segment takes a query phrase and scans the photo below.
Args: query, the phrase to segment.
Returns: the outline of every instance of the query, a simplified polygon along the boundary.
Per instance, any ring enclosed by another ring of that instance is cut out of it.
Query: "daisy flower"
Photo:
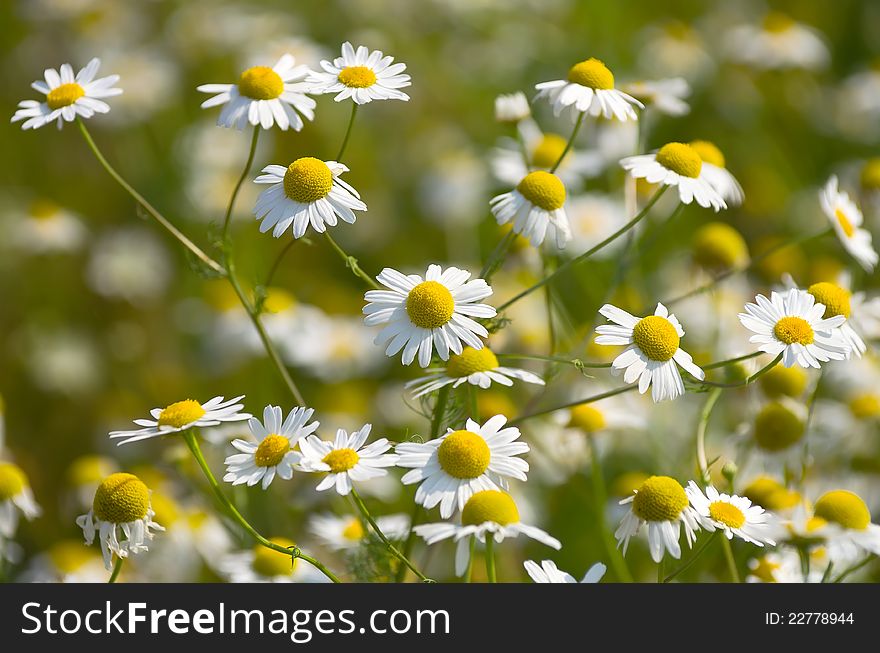
[[[658,302],[654,315],[641,318],[637,318],[617,307],[606,303],[598,312],[616,324],[598,326],[596,330],[598,336],[594,341],[600,345],[624,345],[628,347],[612,362],[612,372],[618,374],[624,370],[624,381],[629,384],[639,380],[639,392],[643,394],[652,386],[652,397],[655,402],[676,398],[684,393],[684,386],[676,363],[697,379],[704,380],[704,372],[694,364],[690,355],[679,347],[680,338],[684,336],[684,330],[674,314],[669,314],[665,306]]]
[[[638,100],[614,87],[614,76],[601,60],[590,58],[576,64],[569,69],[566,80],[554,80],[537,84],[535,88],[539,91],[536,99],[546,97],[553,108],[554,115],[559,116],[564,109],[571,107],[573,118],[579,113],[586,113],[595,117],[601,115],[607,119],[616,119],[622,121],[639,119],[633,106],[643,109],[644,105]]]
[[[814,516],[827,524],[829,556],[833,559],[850,561],[864,554],[880,555],[880,526],[871,522],[871,514],[863,499],[856,494],[846,490],[833,490],[822,495],[814,504]]]
[[[659,183],[665,186],[677,186],[680,200],[686,205],[694,201],[706,208],[711,207],[716,211],[727,208],[727,204],[721,195],[710,183],[704,171],[703,161],[695,148],[685,143],[673,142],[666,144],[654,153],[627,157],[620,161],[620,165],[636,179],[642,178],[653,185]]]
[[[825,306],[825,311],[822,317],[828,319],[842,315],[847,320],[838,329],[840,335],[850,349],[850,355],[854,354],[859,359],[867,350],[867,346],[864,341],[852,326],[850,319],[852,313],[851,298],[851,293],[843,287],[829,282],[817,282],[808,287],[807,292],[814,297],[816,302]]]
[[[697,152],[702,161],[702,167],[701,174],[709,184],[725,201],[730,206],[737,206],[742,204],[744,200],[744,193],[742,187],[733,175],[725,168],[726,160],[723,153],[714,143],[704,140],[694,140],[689,143],[690,147]]]
[[[823,211],[832,224],[838,237],[846,251],[868,272],[872,272],[880,257],[872,244],[872,234],[862,227],[863,217],[861,210],[850,198],[847,192],[838,190],[838,180],[836,176],[832,176],[820,193],[820,203]]]
[[[651,476],[643,482],[633,495],[621,501],[620,505],[631,504],[630,509],[623,518],[615,534],[618,541],[618,546],[622,546],[625,556],[630,538],[637,534],[642,526],[646,527],[651,557],[656,562],[660,562],[666,551],[676,559],[680,558],[681,552],[679,541],[682,524],[689,547],[693,544],[696,532],[700,526],[697,516],[689,504],[688,497],[683,487],[673,478],[666,476]]]
[[[547,560],[542,560],[540,567],[535,561],[528,560],[524,562],[524,566],[531,579],[536,583],[579,583],[573,576],[566,572],[559,570],[557,566],[553,561]],[[598,583],[604,575],[607,569],[605,565],[601,563],[596,563],[587,571],[580,583]]]
[[[489,388],[493,382],[506,386],[512,386],[514,379],[543,386],[545,382],[538,376],[525,370],[500,366],[496,355],[486,346],[479,350],[466,345],[460,354],[451,354],[445,368],[435,369],[428,369],[425,377],[408,382],[404,387],[412,389],[416,398],[450,385],[454,388],[466,383],[485,389]]]
[[[690,113],[690,107],[685,99],[691,94],[690,84],[683,77],[675,77],[653,81],[636,81],[621,85],[621,90],[661,113],[670,116],[681,116]]]
[[[716,273],[734,269],[747,263],[749,259],[749,253],[747,243],[740,233],[734,227],[722,222],[709,222],[702,225],[695,233],[692,240],[692,255],[694,262],[705,269]]]
[[[27,252],[38,254],[57,252],[72,252],[80,249],[88,236],[88,232],[79,216],[49,201],[40,199],[36,201],[25,211],[11,223],[8,237],[13,245]]]
[[[787,397],[782,397],[778,400],[772,401],[765,404],[756,415],[751,430],[751,435],[756,445],[764,452],[768,454],[781,454],[800,442],[806,433],[806,412],[801,404]]]
[[[746,303],[746,313],[739,313],[740,322],[748,329],[757,334],[750,337],[750,342],[758,344],[760,350],[772,355],[782,354],[782,364],[787,367],[797,364],[804,368],[811,367],[819,368],[821,362],[832,360],[844,360],[851,350],[838,329],[847,320],[842,314],[829,318],[823,318],[826,308],[824,304],[816,303],[814,296],[802,290],[790,289],[785,295],[773,291],[769,300],[763,295],[757,295],[755,303]]]
[[[766,544],[775,545],[772,535],[774,530],[772,515],[768,513],[760,506],[752,503],[748,498],[720,493],[711,485],[706,487],[705,494],[694,481],[690,481],[685,491],[702,528],[710,533],[720,529],[728,539],[732,539],[734,535],[747,542],[760,546]]]
[[[205,109],[225,104],[216,123],[220,126],[242,130],[248,124],[269,130],[276,123],[283,131],[291,127],[298,132],[305,125],[301,116],[313,121],[316,102],[305,94],[307,87],[303,79],[311,72],[306,65],[295,66],[295,58],[289,54],[284,54],[273,67],[253,66],[242,72],[237,83],[229,84],[206,84],[196,87],[199,92],[216,94],[202,103],[201,107]]]
[[[224,401],[223,396],[217,396],[202,404],[195,400],[189,399],[173,403],[164,408],[156,408],[149,411],[153,419],[138,419],[133,422],[142,428],[136,430],[120,431],[112,431],[109,435],[110,439],[123,438],[117,445],[126,444],[182,431],[193,428],[216,426],[223,422],[233,422],[251,419],[251,414],[239,412],[244,404],[236,403],[244,397],[243,395]]]
[[[457,576],[463,576],[467,569],[470,557],[470,537],[474,536],[480,543],[485,543],[487,536],[493,538],[495,542],[500,543],[506,538],[514,538],[521,534],[557,550],[561,549],[561,543],[556,539],[537,527],[522,523],[515,502],[507,493],[494,489],[485,489],[470,495],[462,509],[461,516],[461,525],[445,522],[425,524],[414,527],[414,532],[423,537],[428,545],[451,538],[457,543],[455,558],[455,572]]]
[[[102,99],[122,94],[122,89],[112,87],[119,79],[118,74],[95,79],[100,63],[99,58],[94,58],[74,76],[72,67],[65,62],[58,71],[49,67],[44,72],[45,81],[36,81],[31,84],[32,88],[46,95],[46,101],[25,100],[20,102],[11,122],[23,120],[22,129],[37,129],[56,120],[59,130],[65,122],[73,122],[78,116],[85,119],[91,118],[95,113],[108,113],[111,107]]]
[[[496,314],[494,307],[476,302],[491,295],[493,289],[482,279],[469,280],[470,272],[453,267],[444,270],[438,265],[429,265],[424,278],[418,275],[405,275],[391,268],[384,268],[376,280],[389,290],[368,290],[365,295],[364,322],[367,326],[387,324],[375,338],[376,345],[386,345],[386,355],[393,356],[402,350],[402,361],[405,366],[411,364],[417,355],[420,367],[428,367],[435,346],[441,360],[448,361],[450,353],[461,354],[463,343],[479,350],[484,346],[479,337],[488,337],[488,330],[471,318],[493,318]]]
[[[232,583],[314,583],[329,582],[329,579],[309,564],[301,564],[301,560],[285,553],[257,544],[250,550],[227,554],[217,562],[218,572]],[[295,547],[294,541],[281,537],[271,537],[270,542],[285,548]]]
[[[342,517],[330,514],[321,514],[311,518],[309,524],[310,531],[329,548],[336,551],[344,551],[353,549],[358,547],[368,533],[361,519],[357,516]],[[390,540],[400,540],[406,537],[409,531],[410,521],[408,515],[396,514],[377,517],[376,521],[380,531]]]
[[[38,583],[106,583],[107,577],[102,558],[92,549],[85,547],[82,541],[65,539],[55,543],[45,551],[37,555],[29,562],[28,567],[18,580],[19,582]]]
[[[226,458],[227,472],[223,480],[234,485],[246,484],[252,486],[262,481],[262,489],[267,489],[276,475],[285,480],[292,478],[294,466],[301,460],[301,454],[292,450],[294,445],[302,438],[311,434],[320,426],[318,421],[308,423],[315,410],[301,407],[294,408],[282,422],[283,413],[280,407],[270,406],[265,407],[263,423],[252,416],[248,421],[248,426],[257,443],[239,439],[232,440],[232,446],[240,452]]]
[[[21,468],[12,463],[0,461],[0,539],[13,537],[17,529],[19,516],[19,512],[29,520],[39,517],[42,511],[35,500],[27,477]]]
[[[136,476],[128,473],[114,473],[107,477],[96,490],[92,507],[87,514],[77,517],[76,522],[83,531],[86,544],[92,544],[97,533],[99,538],[106,569],[111,570],[113,554],[122,558],[148,550],[148,541],[152,540],[155,531],[165,531],[163,527],[153,521],[155,514],[151,505],[149,488]],[[119,536],[120,529],[126,539],[120,541]]]
[[[524,93],[520,91],[510,94],[502,94],[497,96],[494,103],[495,115],[496,121],[502,123],[517,123],[530,117],[531,113],[529,103]]]
[[[548,228],[554,236],[558,247],[562,249],[572,236],[564,206],[566,198],[566,188],[559,177],[547,171],[538,170],[526,174],[513,190],[493,197],[490,202],[491,211],[500,225],[513,221],[513,231],[528,239],[533,246],[537,247],[543,242]]]
[[[307,80],[309,92],[315,94],[335,93],[335,101],[339,102],[349,98],[359,105],[368,103],[374,100],[409,100],[409,96],[398,89],[411,86],[410,76],[403,73],[407,66],[402,63],[393,64],[394,58],[390,56],[384,56],[381,50],[370,51],[364,46],[359,46],[356,51],[350,42],[345,42],[341,49],[341,55],[332,62],[323,60],[319,63],[324,72],[311,72]]]
[[[341,174],[349,171],[348,167],[335,161],[325,161],[312,157],[303,157],[293,161],[289,166],[269,165],[262,169],[263,174],[255,178],[255,183],[271,185],[258,196],[253,212],[257,219],[262,221],[259,229],[262,234],[273,228],[273,236],[278,238],[291,226],[294,238],[301,238],[310,224],[317,233],[325,233],[327,226],[337,226],[337,217],[350,224],[356,221],[355,211],[366,211],[367,207],[356,190],[340,178]]]
[[[764,18],[761,26],[743,25],[735,27],[729,31],[724,40],[724,49],[729,59],[761,69],[785,69],[800,68],[810,70],[819,70],[827,66],[830,56],[828,49],[819,31],[795,21],[783,13],[771,11]]]
[[[352,432],[350,436],[344,429],[338,429],[335,440],[331,443],[320,440],[316,435],[310,435],[299,442],[299,446],[303,455],[300,466],[306,472],[327,472],[326,476],[317,486],[317,491],[323,491],[335,486],[336,492],[344,497],[352,491],[352,481],[365,481],[387,475],[386,468],[396,465],[398,461],[398,455],[386,453],[392,446],[388,439],[382,438],[364,447],[371,430],[371,424],[366,424],[360,430]]]
[[[415,501],[428,509],[439,505],[442,518],[449,518],[457,507],[461,511],[471,496],[480,491],[506,489],[506,478],[510,477],[526,481],[529,464],[516,456],[529,451],[529,444],[519,441],[520,431],[515,427],[503,428],[507,421],[504,415],[496,415],[481,425],[468,418],[464,430],[449,430],[444,436],[424,443],[401,443],[395,448],[399,456],[398,466],[412,469],[401,478],[404,485],[420,483],[415,495]]]

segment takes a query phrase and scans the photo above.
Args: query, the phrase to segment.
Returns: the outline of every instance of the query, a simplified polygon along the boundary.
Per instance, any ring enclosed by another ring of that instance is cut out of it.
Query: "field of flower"
[[[880,4],[864,1],[626,2],[571,0],[270,0],[206,1],[17,0],[0,5],[3,110],[0,206],[0,581],[97,582],[868,582],[880,580],[880,285],[873,234],[880,230]]]

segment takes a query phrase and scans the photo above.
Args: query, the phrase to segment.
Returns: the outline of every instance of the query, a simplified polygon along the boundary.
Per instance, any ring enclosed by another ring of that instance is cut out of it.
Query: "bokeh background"
[[[620,82],[683,77],[691,88],[689,113],[675,117],[648,109],[641,130],[594,124],[583,130],[577,147],[596,156],[598,170],[570,194],[590,193],[579,223],[601,230],[624,215],[620,157],[673,140],[709,139],[719,145],[748,196],[745,205],[719,214],[688,207],[669,230],[654,229],[674,205],[660,203],[643,252],[625,276],[617,300],[638,313],[693,286],[703,273],[692,264],[691,236],[702,223],[717,219],[732,225],[746,238],[751,252],[825,228],[816,193],[832,172],[864,204],[869,229],[880,227],[873,200],[877,179],[861,174],[880,141],[880,4],[865,0],[758,2],[515,0],[398,0],[202,1],[20,0],[0,3],[0,103],[9,117],[44,68],[102,58],[102,74],[119,73],[125,93],[88,125],[100,146],[126,178],[201,246],[211,248],[231,189],[246,157],[249,135],[216,127],[216,110],[201,110],[197,84],[234,81],[245,66],[273,63],[284,51],[315,68],[346,40],[383,50],[408,65],[411,102],[375,102],[360,110],[345,160],[370,212],[333,233],[371,274],[386,266],[417,272],[433,261],[477,270],[502,234],[488,213],[488,199],[509,186],[493,176],[492,160],[513,131],[493,119],[494,96],[523,89],[531,99],[535,82],[563,77],[570,64],[592,55],[605,61]],[[223,282],[204,278],[172,241],[139,214],[130,198],[105,175],[72,126],[25,132],[8,123],[0,129],[0,383],[3,454],[26,470],[44,515],[18,529],[18,563],[8,565],[7,578],[15,578],[81,535],[74,523],[100,476],[112,469],[138,472],[156,492],[173,554],[133,560],[128,577],[143,580],[206,580],[218,577],[209,559],[217,547],[248,546],[234,534],[202,533],[205,514],[215,514],[183,444],[172,439],[116,449],[105,434],[178,399],[246,394],[247,409],[257,414],[268,403],[291,407],[288,395],[257,344],[246,318]],[[295,244],[269,283],[266,320],[309,404],[318,410],[324,434],[372,421],[375,433],[400,441],[426,432],[425,406],[405,395],[401,384],[420,375],[372,347],[373,332],[360,324],[363,288],[321,239]],[[525,516],[564,541],[559,554],[525,541],[501,550],[501,577],[523,579],[521,559],[551,557],[576,576],[606,556],[598,533],[587,446],[557,415],[522,426],[533,450],[530,482],[513,488]],[[735,317],[743,302],[774,285],[786,271],[801,285],[851,272],[853,287],[873,293],[878,280],[860,271],[832,237],[783,251],[712,295],[678,308],[690,351],[704,363],[751,351]],[[600,438],[611,524],[622,514],[614,505],[644,473],[667,473],[685,480],[693,475],[692,438],[700,396],[658,407],[628,394],[625,410],[643,418],[642,427]],[[813,426],[819,445],[804,476],[805,494],[835,485],[855,489],[879,510],[877,416],[848,416],[843,381],[821,392],[830,416]],[[235,499],[263,532],[291,537],[343,569],[345,556],[328,552],[309,533],[306,520],[317,512],[352,513],[347,501],[314,493],[315,478],[303,475],[267,491],[237,489]],[[742,62],[728,35],[739,25],[770,30],[772,10],[814,29],[827,50],[827,62],[769,70]],[[585,343],[617,268],[614,256],[591,262],[561,280],[555,302],[564,350],[587,359],[610,355]],[[325,95],[303,132],[264,132],[255,163],[284,163],[306,154],[332,159],[341,141],[350,108]],[[590,378],[568,368],[552,370],[553,383],[540,399],[529,385],[481,393],[481,411],[514,415],[527,405],[550,406],[615,385],[602,370]],[[239,272],[246,286],[265,286],[270,267],[287,240],[259,234],[250,211],[258,190],[247,184],[235,211],[234,240]],[[725,394],[709,435],[714,454],[732,458],[764,396],[754,389]],[[514,322],[491,341],[498,351],[547,353],[545,306],[539,294],[510,315]],[[536,278],[541,267],[533,251],[520,247],[494,281],[496,305]],[[410,513],[412,490],[392,480],[369,488],[376,513]],[[353,578],[382,578],[382,553],[366,545],[348,557]],[[438,578],[451,577],[451,547],[416,550]],[[210,460],[219,476],[228,438],[242,434],[233,428],[211,435]],[[568,135],[571,123],[534,104],[535,118],[544,130]],[[838,379],[877,379],[871,358],[840,370]],[[691,577],[714,580],[725,573],[720,552]],[[629,561],[638,575],[653,574],[644,547],[636,544]],[[736,547],[742,564],[755,551]],[[206,558],[181,552],[207,550]]]

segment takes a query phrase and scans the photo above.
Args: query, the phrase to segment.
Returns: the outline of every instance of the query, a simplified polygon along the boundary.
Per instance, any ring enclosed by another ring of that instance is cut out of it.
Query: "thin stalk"
[[[709,392],[705,403],[701,411],[696,434],[696,451],[697,463],[703,485],[707,485],[711,479],[709,474],[708,465],[705,448],[705,436],[711,412],[721,393],[720,389],[716,388]]]
[[[116,582],[121,570],[125,559],[117,556],[114,565],[111,575],[108,580],[108,584]]]
[[[706,381],[702,381],[703,384],[715,388],[737,388],[746,386],[752,384],[776,366],[782,359],[783,353],[779,353],[772,361],[755,373],[743,381],[729,384]]]
[[[694,552],[687,561],[663,579],[663,583],[667,583],[669,582],[692,566],[697,559],[703,552],[716,538],[720,531],[715,531],[709,536],[705,538],[701,546],[697,549]]]
[[[709,370],[730,365],[757,357],[765,353],[763,352],[757,351],[752,353],[726,360],[715,362],[702,366],[702,370]]]
[[[255,156],[260,130],[260,124],[254,126],[248,157],[245,165],[231,195],[224,218],[222,234],[222,241],[225,249],[228,242],[228,234],[234,205],[242,185],[249,174]]]
[[[583,122],[585,114],[584,112],[580,112],[574,126],[565,148],[555,163],[549,171],[550,173],[554,173],[562,162],[573,146],[574,142]]]
[[[434,439],[438,437],[443,427],[443,419],[448,401],[449,396],[451,389],[451,385],[446,385],[438,391],[437,399],[431,421],[430,428],[430,439]]]
[[[829,562],[826,568],[820,583],[828,583],[830,579],[834,564],[833,562]]]
[[[734,557],[730,540],[729,541],[726,536],[721,538],[723,550],[732,582],[737,584],[741,582]]]
[[[518,417],[510,422],[511,426],[517,424],[527,419],[554,412],[558,410],[595,402],[616,395],[635,390],[639,387],[636,383],[632,385],[624,386],[602,393],[579,400],[537,411]]]
[[[270,287],[275,275],[280,267],[281,262],[291,248],[297,243],[298,239],[291,238],[278,254],[268,272],[264,286],[266,288]]]
[[[488,282],[497,270],[502,266],[512,244],[518,235],[511,228],[499,242],[490,255],[488,260],[481,270],[480,277]]]
[[[467,583],[472,583],[472,573],[474,561],[476,550],[476,537],[472,535],[469,542],[469,555],[468,562],[466,570],[464,582]]]
[[[662,557],[657,564],[657,583],[661,585],[664,581],[665,575],[665,557]]]
[[[598,453],[593,437],[588,435],[587,439],[591,457],[591,479],[593,486],[593,493],[595,509],[599,524],[599,528],[609,561],[619,582],[631,583],[633,579],[623,556],[617,547],[612,534],[608,527],[605,512],[605,505],[607,500],[605,479]]]
[[[494,534],[490,532],[491,533],[487,533],[485,551],[485,558],[487,577],[489,583],[497,583],[494,550]]]
[[[576,358],[568,358],[560,356],[548,356],[525,354],[497,354],[498,360],[529,360],[568,364],[580,368],[602,369],[612,367],[612,363],[587,362]]]
[[[352,131],[353,126],[358,108],[358,104],[352,101],[352,109],[347,127],[342,144],[335,160],[340,163],[346,150]]]
[[[364,272],[360,267],[356,258],[347,254],[332,237],[327,230],[324,235],[328,241],[336,252],[342,258],[346,265],[352,272],[356,276],[360,278],[373,289],[380,289],[381,287],[375,280]]]
[[[470,417],[476,421],[480,421],[479,416],[479,410],[477,396],[477,387],[469,383],[465,383],[470,414]]]
[[[876,556],[873,553],[857,564],[856,564],[849,567],[836,578],[832,583],[838,583],[842,582],[845,578],[851,574],[856,572],[874,560]]]

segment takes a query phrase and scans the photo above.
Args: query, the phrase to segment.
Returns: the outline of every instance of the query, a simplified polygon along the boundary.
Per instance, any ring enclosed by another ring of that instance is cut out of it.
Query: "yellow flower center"
[[[790,17],[783,13],[775,11],[771,11],[764,17],[763,24],[764,30],[771,33],[781,33],[790,29],[795,25],[795,21]]]
[[[675,328],[669,320],[660,316],[652,315],[642,319],[633,327],[633,340],[640,350],[651,359],[657,361],[666,361],[671,359],[679,347],[680,339]]]
[[[828,522],[824,519],[815,515],[809,518],[808,518],[805,525],[805,529],[807,533],[813,533],[825,527]]]
[[[159,426],[171,426],[175,428],[181,428],[198,420],[206,414],[205,410],[198,401],[189,399],[182,401],[173,403],[162,410],[157,421]]]
[[[704,140],[694,140],[689,143],[690,147],[695,150],[703,162],[712,164],[720,168],[724,168],[726,163],[724,155],[718,147],[712,142]]]
[[[851,238],[855,232],[855,228],[843,210],[839,208],[835,210],[835,216],[846,237]]]
[[[764,406],[755,418],[754,436],[758,446],[767,451],[772,452],[781,451],[800,441],[804,433],[804,422],[793,412],[780,402],[771,402]]]
[[[744,489],[743,494],[754,503],[766,509],[776,511],[788,509],[797,505],[801,498],[797,492],[790,490],[771,477],[763,476],[757,478]]]
[[[280,313],[295,307],[296,305],[296,300],[293,295],[282,288],[271,287],[266,290],[266,296],[263,305],[264,310],[271,313]]]
[[[474,494],[466,503],[462,511],[461,520],[463,526],[476,526],[489,521],[503,526],[519,522],[520,518],[516,504],[508,494],[495,490],[484,490]]]
[[[48,93],[46,101],[49,108],[54,110],[74,104],[77,100],[85,95],[85,90],[77,83],[73,82],[63,84],[53,89]]]
[[[451,354],[448,362],[446,366],[446,371],[449,376],[455,378],[467,377],[471,374],[479,372],[485,372],[497,368],[499,364],[497,358],[493,352],[486,346],[479,350],[466,345],[463,349],[461,354]]]
[[[852,414],[859,419],[868,419],[880,416],[880,397],[876,394],[865,393],[856,396],[849,400],[848,405]]]
[[[340,473],[345,472],[353,468],[359,462],[359,455],[352,449],[348,448],[334,449],[321,460],[328,465],[331,473]]]
[[[24,489],[28,487],[28,481],[26,476],[22,470],[16,465],[11,463],[0,462],[0,501],[5,501],[19,495]]]
[[[364,537],[365,531],[362,523],[358,518],[353,518],[343,530],[342,533],[343,538],[352,541],[359,541]]]
[[[695,178],[699,177],[702,167],[702,159],[696,150],[689,145],[677,142],[667,143],[656,153],[656,161],[666,168],[684,177]]]
[[[803,318],[796,316],[788,316],[780,319],[775,325],[773,331],[774,335],[777,339],[785,344],[789,345],[797,343],[803,345],[813,344],[814,338],[814,331],[808,322]]]
[[[782,566],[778,563],[772,562],[765,556],[757,560],[757,564],[751,569],[750,574],[756,577],[766,583],[776,583],[775,572]]]
[[[860,182],[862,187],[867,190],[875,190],[880,189],[880,158],[874,158],[867,161],[863,167],[860,174]]]
[[[748,258],[748,248],[745,241],[738,231],[729,225],[719,222],[711,222],[701,227],[696,233],[693,240],[693,256],[695,261],[703,267],[712,270],[720,270],[732,268],[745,262]]]
[[[99,486],[96,491],[93,502],[93,510],[95,515],[99,520],[115,524],[122,524],[137,521],[146,517],[150,504],[149,488],[136,476],[128,473],[114,473],[107,477]]]
[[[614,88],[614,77],[612,73],[601,60],[591,58],[580,62],[571,67],[568,73],[568,81],[597,90],[609,90]]]
[[[65,540],[55,544],[49,549],[48,554],[50,560],[54,567],[62,574],[67,574],[75,572],[91,561],[96,559],[94,550],[84,546],[81,540]]]
[[[548,133],[543,135],[541,140],[532,152],[532,164],[538,168],[549,168],[553,167],[562,155],[567,145],[567,140],[558,134]]]
[[[826,308],[823,318],[827,319],[835,316],[842,315],[848,319],[851,313],[850,294],[847,290],[829,282],[821,282],[810,285],[808,291],[818,303],[824,304]]]
[[[431,329],[438,328],[450,321],[454,311],[455,303],[451,293],[446,286],[436,281],[424,281],[415,286],[408,294],[406,302],[406,311],[412,323],[420,328]]]
[[[604,414],[597,408],[589,404],[582,404],[572,408],[569,421],[567,426],[579,429],[588,434],[593,434],[603,430],[606,426],[606,420]]]
[[[259,445],[255,453],[255,465],[262,467],[273,467],[279,465],[290,449],[290,443],[289,439],[281,435],[275,434],[269,434]]]
[[[563,183],[557,176],[545,171],[534,171],[525,176],[516,187],[520,194],[530,203],[546,211],[555,211],[564,205],[566,197],[566,191]]]
[[[744,513],[737,507],[727,502],[721,501],[716,501],[709,504],[709,516],[714,520],[731,528],[740,528],[746,521]]]
[[[817,500],[814,509],[815,515],[829,522],[836,523],[847,529],[856,530],[865,530],[871,522],[871,515],[864,501],[855,493],[845,490],[833,490],[825,494]]]
[[[490,450],[482,436],[467,430],[459,430],[451,433],[445,437],[438,449],[438,461],[442,469],[451,476],[458,479],[472,479],[481,476],[488,468],[490,461]]]
[[[29,211],[30,216],[39,220],[46,220],[56,216],[60,212],[60,207],[52,201],[43,199],[37,199],[30,204]]]
[[[306,204],[314,202],[327,196],[332,188],[333,176],[329,167],[322,161],[313,157],[303,157],[290,164],[284,176],[283,185],[286,196],[296,202]]]
[[[260,576],[269,578],[281,576],[288,576],[293,573],[297,560],[290,555],[257,544],[253,550],[254,556],[251,568]],[[285,548],[291,547],[295,545],[290,539],[274,537],[269,541]]]
[[[284,91],[284,83],[280,76],[271,68],[264,66],[255,66],[244,71],[240,77],[238,88],[241,95],[256,100],[268,100],[278,98]]]
[[[339,82],[351,88],[366,88],[371,86],[376,83],[377,78],[374,72],[371,68],[364,66],[352,66],[344,68],[339,74],[338,77]]]
[[[773,400],[782,396],[797,397],[801,395],[807,387],[808,375],[804,369],[798,366],[794,366],[787,368],[782,365],[776,365],[759,379],[759,383],[765,395]]]
[[[180,517],[180,508],[172,498],[164,494],[153,493],[150,499],[150,507],[155,514],[154,520],[167,528],[170,525],[175,523]]]
[[[674,521],[678,519],[681,513],[688,505],[688,498],[682,486],[673,478],[666,476],[651,476],[642,483],[634,498],[632,506],[633,512],[641,519],[645,521]]]
[[[634,494],[650,476],[640,471],[625,472],[615,478],[611,486],[612,496],[623,498]]]
[[[104,457],[96,455],[84,455],[74,460],[68,469],[67,473],[67,477],[70,483],[76,487],[93,483],[98,483],[108,474],[112,472],[113,463]]]

